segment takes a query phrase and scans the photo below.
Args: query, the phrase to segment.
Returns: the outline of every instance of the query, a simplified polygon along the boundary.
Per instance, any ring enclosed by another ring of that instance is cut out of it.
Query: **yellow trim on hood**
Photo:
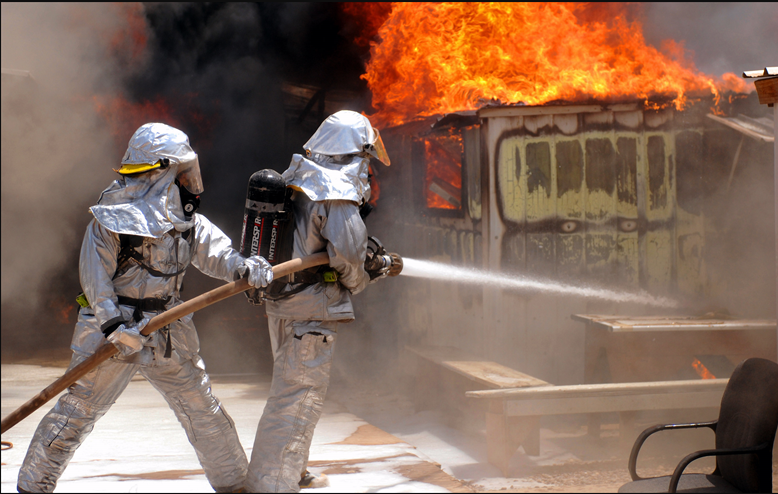
[[[155,169],[161,167],[161,160],[153,164],[148,163],[134,164],[123,164],[119,170],[113,170],[122,175],[127,175],[141,173]]]

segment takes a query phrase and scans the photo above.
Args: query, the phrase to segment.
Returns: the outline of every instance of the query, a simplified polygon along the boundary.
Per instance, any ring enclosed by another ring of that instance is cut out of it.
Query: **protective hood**
[[[122,160],[122,167],[117,172],[123,175],[142,173],[147,171],[172,165],[177,165],[177,177],[180,183],[193,194],[199,194],[203,192],[203,186],[200,174],[198,157],[189,144],[188,136],[183,132],[177,129],[161,123],[147,123],[140,127],[133,135],[129,142],[127,150]]]
[[[303,146],[309,157],[313,155],[338,156],[353,154],[367,154],[380,161],[386,166],[390,166],[390,161],[379,133],[377,129],[373,128],[368,118],[354,111],[343,110],[330,115],[319,127],[309,140]]]
[[[188,136],[183,132],[177,129],[161,123],[147,123],[140,127],[134,134],[129,142],[128,148],[121,162],[123,164],[133,164],[154,163],[163,158],[168,158],[171,163],[177,164],[195,159],[196,155],[189,143]]]
[[[368,170],[369,158],[356,155],[351,155],[341,159],[323,155],[315,154],[309,159],[298,154],[294,154],[289,167],[282,175],[287,185],[303,192],[313,201],[332,200],[348,200],[360,205],[370,199],[370,186],[368,182]]]
[[[89,208],[97,221],[108,230],[117,233],[159,238],[173,228],[183,232],[194,226],[194,218],[187,219],[184,213],[178,188],[175,184],[176,178],[193,193],[203,192],[197,155],[190,146],[188,136],[182,131],[161,123],[147,123],[139,128],[130,139],[127,150],[122,160],[122,168],[116,171],[122,176],[101,193],[98,204]]]
[[[194,218],[187,220],[184,214],[178,189],[174,182],[177,174],[176,165],[163,169],[157,169],[141,174],[124,176],[114,182],[102,192],[96,205],[89,209],[99,223],[107,229],[116,233],[159,238],[173,228],[182,232],[194,227]]]

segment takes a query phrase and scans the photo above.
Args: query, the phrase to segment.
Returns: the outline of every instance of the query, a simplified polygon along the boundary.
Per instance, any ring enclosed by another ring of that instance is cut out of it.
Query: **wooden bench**
[[[718,408],[728,379],[697,380],[595,384],[506,389],[497,389],[466,392],[466,397],[489,401],[489,414],[487,418],[487,449],[489,462],[501,469],[506,476],[509,461],[524,438],[516,430],[515,419],[532,419],[538,422],[541,416],[552,415],[615,412],[620,413],[620,438],[625,446],[631,446],[632,437],[627,431],[632,431],[637,411],[703,408]]]
[[[441,370],[460,377],[469,384],[469,389],[509,390],[553,386],[547,382],[494,362],[487,361],[454,347],[406,346],[407,350],[419,357],[420,364],[417,377],[415,402],[417,411],[432,408],[436,405],[447,404],[453,399],[462,398],[462,392],[467,390],[460,387],[446,391],[446,380],[442,377]],[[486,413],[487,447],[490,462],[497,465],[508,449],[512,447],[511,455],[522,445],[527,454],[539,455],[540,417],[508,416],[498,407],[493,410],[494,405],[490,403],[490,408]],[[435,383],[434,387],[425,385],[425,381]]]

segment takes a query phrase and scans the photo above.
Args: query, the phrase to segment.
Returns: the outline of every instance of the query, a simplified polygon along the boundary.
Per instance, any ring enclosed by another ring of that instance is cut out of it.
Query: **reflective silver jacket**
[[[292,196],[296,229],[294,235],[293,259],[324,251],[328,252],[331,267],[339,273],[338,283],[317,283],[288,298],[267,303],[267,315],[288,320],[352,321],[354,317],[351,295],[361,292],[369,283],[369,276],[364,269],[367,247],[367,231],[359,212],[358,201],[342,199],[344,185],[350,182],[353,190],[361,181],[358,173],[354,179],[332,180],[315,180],[315,166],[300,167],[300,163],[311,162],[295,154],[289,169],[284,174],[287,184],[297,189]],[[308,191],[304,185],[314,181],[320,184],[339,184],[335,186],[318,187],[316,191]],[[364,192],[364,187],[352,193],[355,200]],[[332,173],[336,167],[331,165],[328,172]],[[364,165],[365,171],[367,167],[366,159]]]
[[[134,308],[118,304],[117,295],[138,299],[172,297],[165,307],[169,309],[181,303],[178,293],[183,281],[184,273],[169,278],[155,277],[132,261],[126,271],[117,273],[117,257],[121,248],[119,235],[109,230],[94,219],[88,225],[82,245],[79,268],[81,286],[91,306],[81,309],[72,341],[71,347],[76,353],[91,354],[106,341],[100,329],[119,321],[131,321]],[[142,251],[143,263],[161,272],[174,273],[192,264],[206,275],[226,281],[233,281],[238,267],[244,260],[240,253],[232,248],[230,239],[204,216],[195,213],[194,226],[187,241],[179,231],[172,229],[159,238],[144,237],[142,246],[136,250]],[[170,325],[170,334],[173,348],[182,358],[191,358],[199,352],[199,342],[190,314]],[[149,363],[153,358],[153,347],[159,348],[164,341],[157,330],[148,347],[127,359],[136,363]],[[157,313],[147,312],[146,317],[152,318]]]

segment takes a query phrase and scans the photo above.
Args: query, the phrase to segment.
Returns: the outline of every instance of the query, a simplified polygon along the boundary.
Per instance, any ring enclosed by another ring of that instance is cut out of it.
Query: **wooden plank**
[[[548,386],[549,383],[494,362],[484,361],[461,350],[451,347],[413,347],[407,346],[406,348],[417,355],[489,388],[502,389],[522,388],[536,386]]]
[[[515,266],[521,270],[524,265],[524,235],[508,234],[508,225],[517,221],[524,222],[524,203],[520,196],[521,166],[522,161],[520,139],[513,131],[523,126],[523,117],[487,118],[482,127],[485,139],[482,151],[487,158],[483,171],[487,179],[483,181],[482,219],[483,267],[489,271],[500,272]],[[483,290],[483,321],[479,333],[484,357],[493,360],[506,361],[505,357],[523,357],[526,352],[525,300],[491,285],[485,284]]]
[[[617,158],[616,169],[616,210],[618,223],[616,233],[617,254],[616,259],[616,282],[624,285],[638,288],[639,284],[638,241],[637,171],[637,149],[640,144],[637,133],[626,133],[621,135],[616,140]]]
[[[557,230],[555,234],[556,264],[556,279],[561,282],[575,284],[581,279],[585,269],[584,244],[585,221],[584,214],[584,156],[581,134],[572,139],[555,137],[554,167],[556,187]],[[581,297],[555,297],[556,305],[554,312],[556,316],[555,331],[557,350],[561,344],[566,348],[584,348],[584,334],[569,317],[570,312],[586,310],[586,300]],[[565,384],[583,381],[584,359],[583,352],[568,352],[564,357],[551,359],[557,370],[556,377],[551,379],[552,382]]]
[[[723,118],[712,114],[708,114],[707,117],[748,136],[758,141],[765,142],[774,142],[774,137],[757,132],[742,125],[739,125],[735,119]]]
[[[673,220],[675,215],[675,193],[674,140],[670,134],[665,132],[645,133],[644,145],[645,159],[641,162],[646,166],[644,178],[647,189],[637,192],[646,194],[644,214],[649,223],[656,226],[639,232],[639,242],[643,264],[641,268],[641,287],[651,291],[664,291],[670,289],[674,282],[673,277],[676,233]]]
[[[616,229],[617,218],[616,203],[616,188],[618,155],[613,140],[613,131],[600,132],[591,130],[587,135],[584,147],[585,159],[584,171],[585,181],[585,216],[584,245],[587,280],[605,284],[614,279],[617,258]],[[592,119],[585,119],[588,126],[612,125],[614,116],[610,113],[602,113],[602,117],[610,117],[601,121],[591,122]]]
[[[541,387],[526,389],[512,389],[469,391],[465,395],[471,398],[523,400],[565,398],[573,397],[578,398],[594,398],[632,396],[644,394],[654,395],[715,392],[723,392],[729,379],[710,379],[708,380],[687,380],[629,383],[608,383]]]
[[[778,77],[773,77],[771,78],[763,79],[755,81],[754,83],[756,87],[760,104],[773,104],[778,102]]]
[[[743,319],[739,320],[725,319],[701,318],[697,316],[677,316],[671,317],[637,316],[601,315],[595,314],[572,314],[571,319],[605,329],[611,332],[666,331],[713,330],[776,330],[776,321],[764,319]]]
[[[522,274],[532,277],[554,278],[556,273],[555,234],[553,226],[556,222],[556,175],[552,160],[552,142],[548,135],[537,138],[527,138],[524,142],[526,178],[526,189],[522,191],[526,206],[525,256],[526,261]],[[558,381],[555,358],[558,354],[559,345],[556,341],[556,315],[559,310],[557,297],[534,297],[526,307],[526,344],[529,351],[519,360],[501,360],[513,366],[520,366],[534,374],[553,381]],[[527,117],[526,121],[538,117]]]
[[[710,407],[714,408],[720,406],[723,389],[719,391],[708,391],[684,393],[665,393],[634,395],[602,396],[596,397],[576,397],[549,399],[539,399],[516,401],[509,401],[506,405],[506,415],[511,416],[525,416],[571,414],[633,411],[644,410],[661,410]]]
[[[486,412],[487,461],[498,467],[504,476],[508,475],[509,460],[515,452],[518,446],[511,438],[508,431],[507,418],[504,414],[498,413]]]
[[[573,106],[538,106],[516,107],[495,107],[482,109],[477,112],[478,118],[508,117],[538,115],[566,114],[589,113],[603,111],[603,107],[599,105],[577,105]]]

